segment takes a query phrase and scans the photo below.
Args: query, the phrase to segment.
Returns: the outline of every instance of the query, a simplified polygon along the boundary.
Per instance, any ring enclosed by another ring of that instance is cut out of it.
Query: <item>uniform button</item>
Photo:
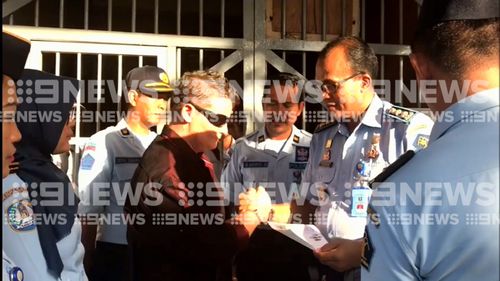
[[[16,267],[11,268],[9,272],[9,279],[12,281],[23,281],[24,279],[23,271],[22,271],[20,267],[14,266]]]

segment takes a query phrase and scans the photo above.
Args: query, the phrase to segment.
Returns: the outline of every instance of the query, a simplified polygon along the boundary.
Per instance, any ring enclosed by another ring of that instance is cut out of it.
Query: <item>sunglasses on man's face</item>
[[[226,124],[227,124],[228,120],[228,117],[222,114],[218,114],[206,109],[204,109],[191,102],[189,102],[195,109],[204,115],[209,122],[213,125],[217,127],[221,127]]]

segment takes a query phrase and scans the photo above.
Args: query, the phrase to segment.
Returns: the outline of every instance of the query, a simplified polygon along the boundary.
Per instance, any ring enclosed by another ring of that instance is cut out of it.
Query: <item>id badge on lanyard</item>
[[[380,154],[379,142],[380,142],[380,134],[375,134],[372,136],[370,148],[365,154],[365,159],[361,159],[355,166],[355,174],[354,178],[356,181],[351,191],[351,217],[367,217],[367,212],[368,206],[372,192],[372,190],[368,187],[368,183],[374,163]]]
[[[351,216],[354,217],[366,217],[367,215],[368,203],[369,205],[370,198],[372,191],[370,188],[361,186],[357,186],[352,188],[351,197]]]

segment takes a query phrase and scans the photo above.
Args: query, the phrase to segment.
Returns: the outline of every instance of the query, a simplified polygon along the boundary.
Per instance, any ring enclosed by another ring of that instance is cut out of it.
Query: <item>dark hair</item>
[[[346,36],[344,37],[339,37],[333,40],[326,45],[320,52],[318,57],[318,61],[324,60],[328,53],[333,49],[337,47],[345,47],[346,51],[346,57],[353,72],[362,72],[370,75],[373,79],[377,77],[378,73],[378,59],[375,54],[374,50],[365,42],[361,39],[357,37],[351,36]]]
[[[276,85],[275,81],[278,81],[281,86],[289,85],[295,87],[295,86],[299,86],[300,94],[299,98],[299,102],[300,102],[304,101],[304,97],[303,84],[305,81],[298,76],[294,74],[286,72],[281,72],[279,73],[270,75],[269,78],[269,83],[265,83],[265,89],[270,89],[270,88],[275,86]],[[299,83],[303,83],[300,86]]]
[[[412,51],[416,53],[422,53],[444,71],[451,76],[452,79],[462,80],[465,73],[470,66],[478,63],[481,59],[490,57],[499,53],[499,23],[498,18],[494,19],[468,20],[459,20],[444,22],[438,24],[428,29],[417,31],[412,46]]]

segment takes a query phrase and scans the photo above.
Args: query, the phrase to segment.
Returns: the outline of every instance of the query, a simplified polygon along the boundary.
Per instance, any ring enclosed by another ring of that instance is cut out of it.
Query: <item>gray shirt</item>
[[[448,108],[434,126],[428,148],[420,152],[376,189],[371,197],[371,204],[374,211],[374,219],[381,224],[368,223],[362,276],[363,280],[499,280],[499,106],[499,89],[494,89],[478,93],[459,102]]]

